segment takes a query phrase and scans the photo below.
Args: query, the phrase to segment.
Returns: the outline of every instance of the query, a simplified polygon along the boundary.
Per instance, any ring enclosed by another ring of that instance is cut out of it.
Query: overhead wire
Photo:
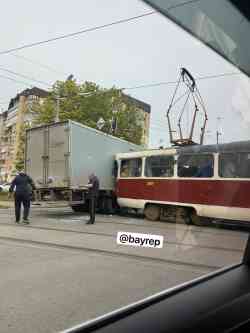
[[[178,83],[178,79],[177,81],[168,81],[150,84],[139,85],[130,87],[125,87],[118,89],[121,90],[133,90],[158,86],[165,85],[175,84]],[[243,74],[239,72],[235,72],[231,73],[223,73],[215,75],[200,76],[194,79],[196,80],[200,80],[211,79],[229,76],[238,75]],[[22,77],[30,80],[38,82],[44,84],[48,86],[52,85],[44,81],[38,80],[36,79],[23,74],[8,70],[0,67],[0,71],[1,69],[5,71]],[[23,81],[17,80],[1,75],[0,77],[8,79],[17,82],[22,82],[23,84]],[[105,92],[93,92],[93,95],[97,94],[101,94]],[[181,99],[187,93],[184,93],[183,96],[178,97]]]
[[[125,23],[140,19],[141,18],[153,15],[153,14],[157,14],[159,12],[154,10],[155,11],[146,12],[146,13],[131,17],[115,21],[105,24],[87,28],[82,29],[78,31],[54,37],[48,39],[35,42],[27,44],[13,48],[1,51],[0,50],[0,55],[12,53],[20,50],[49,43],[55,41],[68,38],[73,37],[90,32],[91,32],[106,28],[116,25]],[[168,7],[167,10],[171,10],[190,4],[200,1],[201,0],[188,0]]]
[[[32,85],[26,82],[19,80],[13,78],[8,76],[2,75],[0,73],[0,78],[6,79],[14,82],[17,83],[31,87],[32,87]]]
[[[29,58],[25,56],[17,54],[8,54],[18,59],[20,59],[27,62],[32,64],[36,66],[38,66],[43,69],[45,69],[56,74],[64,75],[67,76],[68,74],[68,73],[60,71],[54,68],[53,67],[46,64],[42,63],[39,61],[32,59]]]
[[[179,80],[175,80],[177,81],[164,81],[155,83],[151,83],[147,84],[132,86],[128,87],[124,87],[121,89],[126,90],[131,90],[147,88],[160,86],[177,84]],[[240,72],[231,72],[227,73],[223,73],[211,75],[201,76],[196,77],[195,80],[202,80],[211,79],[229,76],[239,75],[243,74]]]
[[[157,13],[157,11],[152,11],[139,15],[115,21],[105,24],[87,28],[71,33],[60,35],[62,36],[53,37],[48,39],[35,42],[27,44],[13,48],[1,51],[0,50],[0,55],[13,53],[14,52],[40,45],[46,44],[51,42],[68,38],[73,37],[90,32],[91,32],[106,28],[119,24],[126,23],[132,21],[137,20],[141,18],[149,16]]]
[[[48,83],[44,81],[38,80],[32,77],[28,76],[27,75],[16,72],[9,69],[3,68],[5,67],[0,66],[0,70],[8,73],[11,74],[27,79],[44,85],[51,87],[51,84]]]
[[[52,38],[45,40],[32,43],[21,46],[3,51],[0,51],[0,55],[3,54],[10,54],[15,57],[22,59],[29,62],[56,73],[60,72],[51,67],[41,63],[32,60],[24,56],[15,54],[11,54],[12,53],[18,51],[22,49],[39,45],[62,39],[76,36],[85,33],[90,32],[109,27],[115,25],[124,23],[139,19],[159,12],[155,11],[152,11],[143,14],[120,20],[111,22],[106,24],[88,28],[83,29],[76,32],[71,33]],[[163,82],[147,84],[141,85],[139,86],[125,87],[120,90],[128,90],[146,88],[164,85],[173,84],[177,83],[179,81],[166,81],[168,82]],[[24,78],[47,86],[51,86],[49,83],[30,77],[26,75],[5,69],[1,69],[5,71]],[[196,80],[200,80],[216,78],[224,76],[242,74],[240,73],[222,73],[222,74],[197,77]],[[167,8],[167,10],[171,10],[180,7],[196,2],[201,0],[190,0],[177,4],[178,5],[173,5]],[[11,80],[15,82],[21,82],[21,81],[15,80],[5,76],[6,79]]]
[[[175,84],[179,82],[179,80],[175,81],[168,81],[150,84],[139,85],[131,87],[125,87],[118,89],[122,91],[125,90],[132,90],[146,88],[159,86],[166,85]],[[230,73],[223,73],[212,75],[200,76],[194,79],[197,80],[202,80],[211,79],[230,76],[239,75],[243,73],[239,72],[234,72]],[[48,87],[51,86],[49,83],[30,77],[24,74],[19,73],[6,69],[0,67],[0,71],[1,69],[5,71],[24,78],[47,85]],[[6,79],[11,81],[17,83],[24,85],[32,86],[30,83],[19,80],[13,78],[8,76],[0,75],[0,78]],[[93,92],[91,95],[106,93],[106,91],[104,92]],[[180,99],[185,96],[187,92],[178,98]],[[204,105],[204,101],[202,100],[201,104]]]

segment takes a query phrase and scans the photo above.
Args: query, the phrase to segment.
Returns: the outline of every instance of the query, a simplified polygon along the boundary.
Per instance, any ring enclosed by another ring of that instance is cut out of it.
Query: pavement
[[[13,208],[14,206],[14,205],[13,201],[0,201],[0,208]]]
[[[1,295],[0,310],[0,332],[57,332],[136,301],[168,288],[241,260],[248,234],[238,231],[181,225],[163,222],[150,222],[139,218],[97,215],[96,225],[85,225],[87,218],[84,214],[74,213],[67,207],[52,208],[44,207],[32,208],[31,222],[30,226],[14,224],[14,208],[0,209],[0,264],[1,268],[0,291]],[[146,233],[164,236],[164,244],[162,249],[133,247],[116,244],[116,236],[118,231]]]

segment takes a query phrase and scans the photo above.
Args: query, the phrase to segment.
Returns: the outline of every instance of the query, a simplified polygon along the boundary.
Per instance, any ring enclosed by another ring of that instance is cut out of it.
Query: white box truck
[[[26,133],[25,156],[25,170],[27,174],[31,176],[35,183],[36,187],[35,195],[36,201],[67,201],[74,211],[83,211],[87,209],[88,201],[87,189],[84,187],[88,182],[88,175],[93,172],[97,175],[100,181],[100,193],[98,203],[100,211],[110,211],[115,203],[114,191],[116,175],[116,167],[115,154],[124,152],[137,151],[142,149],[142,147],[94,129],[72,121],[65,121],[41,126],[28,129]]]

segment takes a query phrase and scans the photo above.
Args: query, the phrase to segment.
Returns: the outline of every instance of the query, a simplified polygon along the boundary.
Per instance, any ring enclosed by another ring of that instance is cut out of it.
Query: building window
[[[213,155],[209,154],[184,154],[179,156],[178,161],[178,176],[181,177],[189,177],[208,178],[213,177],[214,161]]]
[[[250,178],[250,152],[245,152],[247,153],[221,153],[219,156],[219,176],[225,178]]]
[[[174,173],[174,157],[172,156],[166,156],[160,155],[162,156],[151,156],[146,158],[145,169],[145,176],[148,177],[172,177]]]
[[[142,160],[139,158],[136,158],[132,159],[127,159],[121,160],[121,165],[120,176],[121,178],[132,177],[139,177],[141,176],[142,166]]]

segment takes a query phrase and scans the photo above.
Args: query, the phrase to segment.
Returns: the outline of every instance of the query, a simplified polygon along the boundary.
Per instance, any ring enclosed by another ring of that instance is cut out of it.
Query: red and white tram
[[[138,209],[143,209],[146,217],[151,220],[157,220],[164,217],[169,220],[198,224],[202,224],[199,217],[245,221],[250,222],[250,141],[243,141],[217,145],[200,145],[163,149],[148,150],[136,152],[118,154],[116,158],[118,165],[118,172],[116,186],[116,194],[118,202],[121,207],[128,207]]]

